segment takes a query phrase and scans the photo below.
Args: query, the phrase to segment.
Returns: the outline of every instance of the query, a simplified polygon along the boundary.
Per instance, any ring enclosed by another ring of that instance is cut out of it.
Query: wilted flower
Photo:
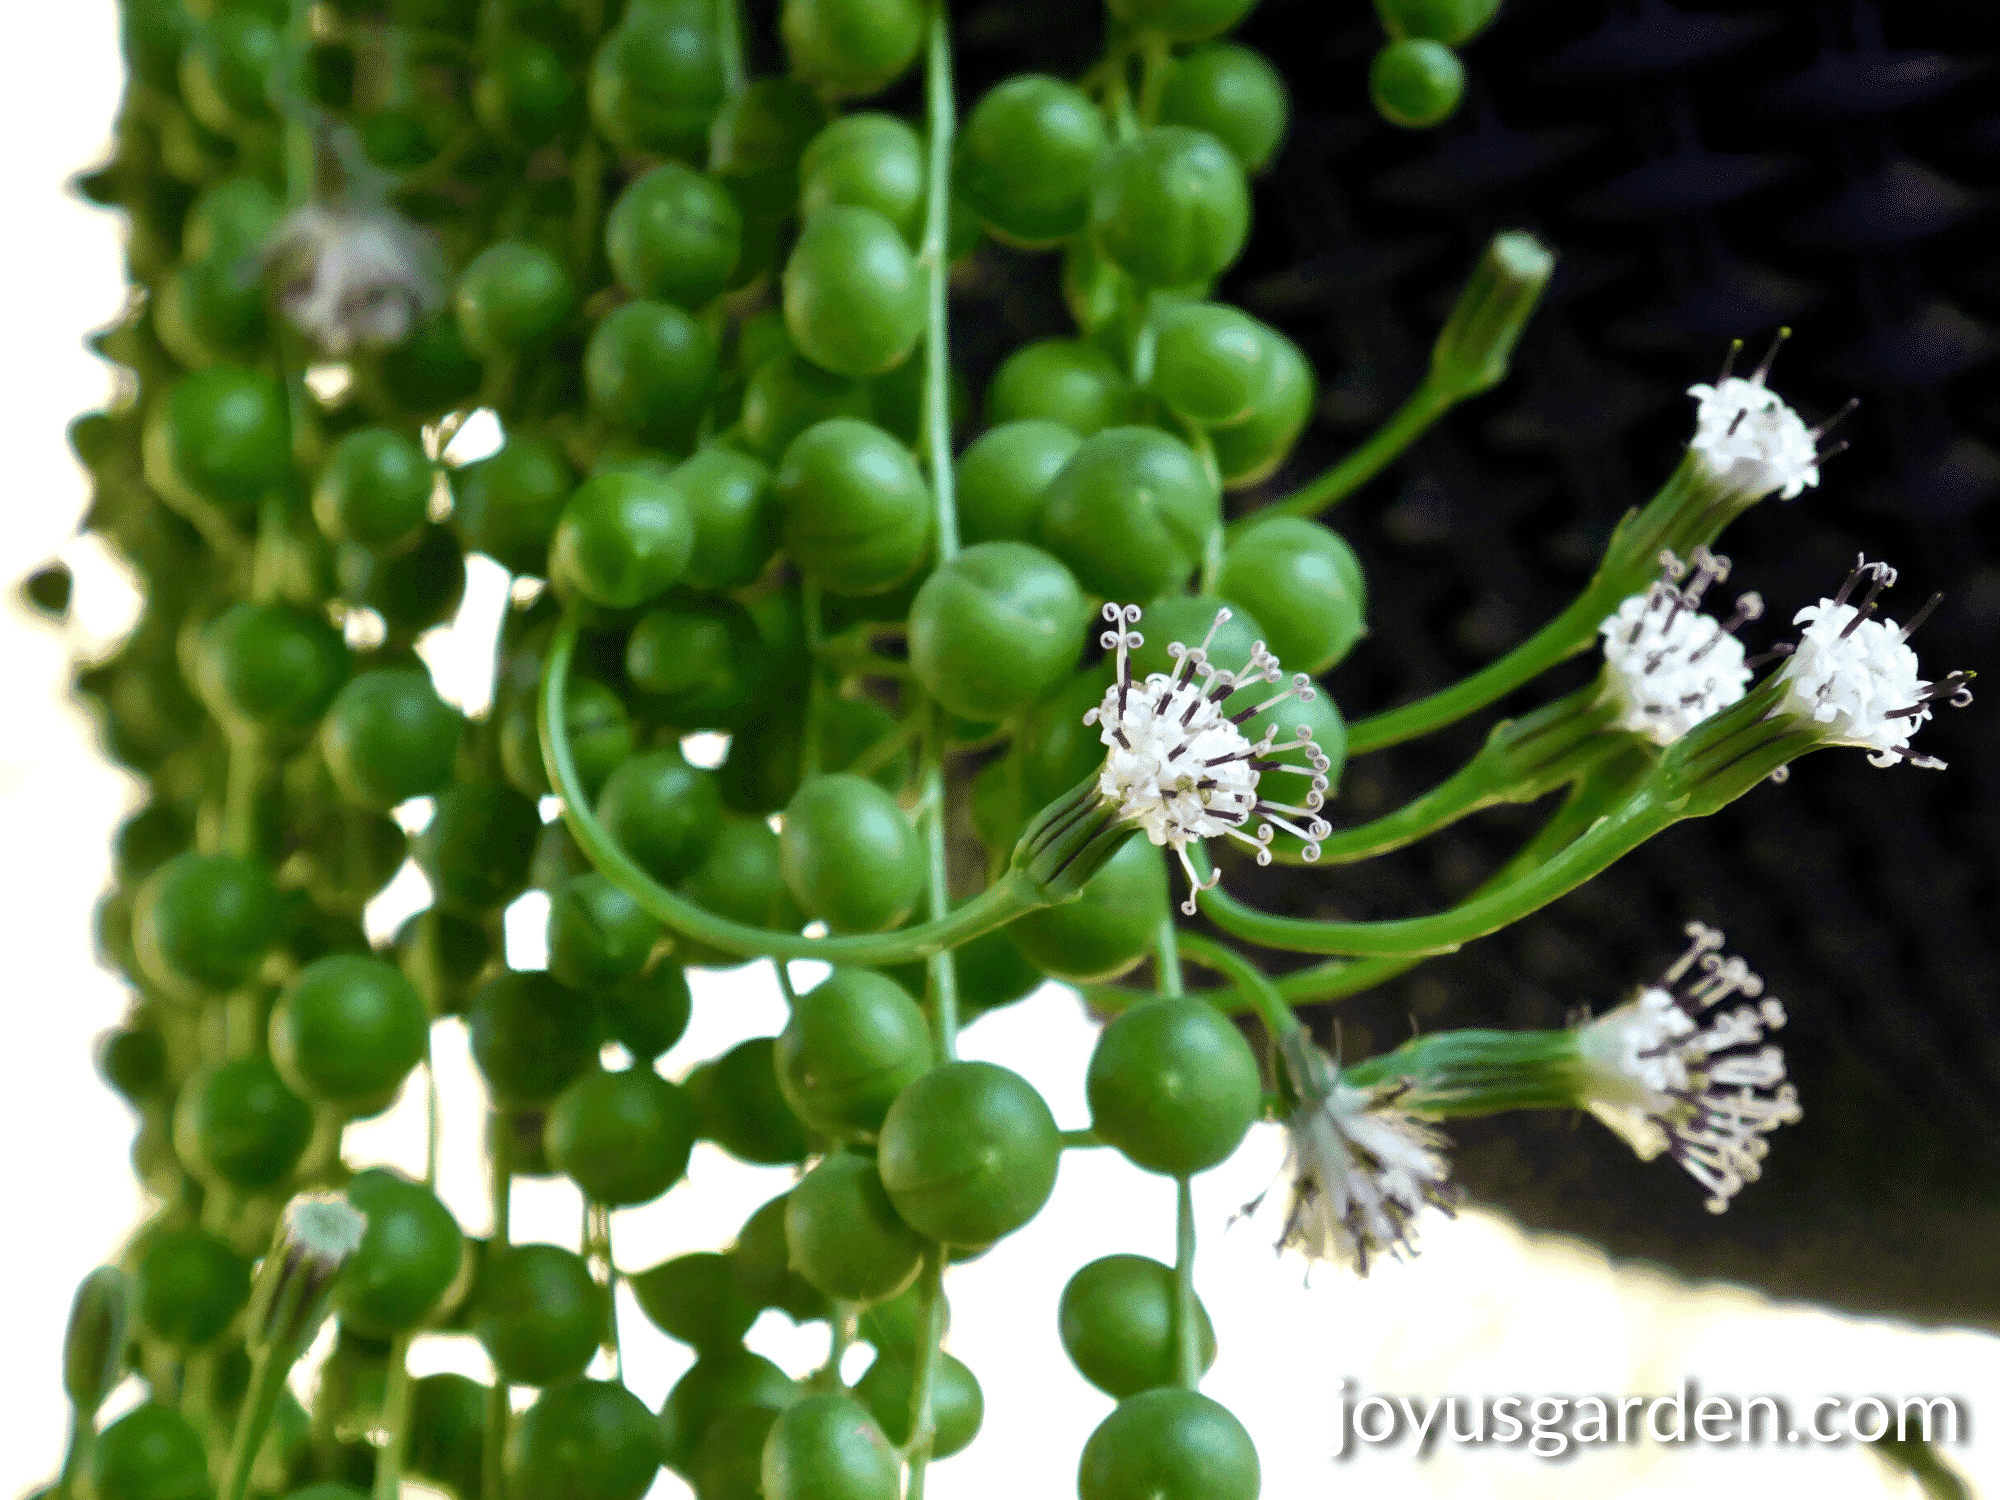
[[[1734,630],[1763,613],[1762,599],[1754,592],[1740,596],[1734,613],[1724,622],[1702,613],[1699,607],[1707,587],[1728,577],[1729,561],[1698,547],[1693,556],[1693,578],[1684,589],[1676,585],[1689,569],[1670,553],[1662,554],[1662,577],[1646,593],[1630,596],[1599,625],[1605,655],[1602,692],[1620,709],[1612,727],[1643,736],[1658,745],[1669,745],[1712,714],[1742,698],[1752,675]]]
[[[1450,1211],[1457,1194],[1444,1153],[1444,1136],[1399,1106],[1408,1083],[1395,1079],[1359,1086],[1343,1082],[1332,1060],[1299,1027],[1279,1037],[1279,1050],[1297,1103],[1287,1125],[1288,1198],[1279,1249],[1298,1249],[1311,1260],[1343,1262],[1365,1276],[1371,1255],[1415,1253],[1413,1222],[1427,1205]]]
[[[275,268],[279,279],[279,304],[287,318],[330,354],[344,355],[359,347],[392,345],[406,339],[423,317],[442,303],[443,288],[434,249],[422,231],[387,206],[371,207],[347,203],[310,203],[296,210],[282,223],[265,253],[266,264]]]
[[[1647,1160],[1667,1151],[1708,1192],[1707,1209],[1720,1214],[1744,1184],[1759,1178],[1769,1132],[1802,1116],[1795,1088],[1788,1082],[1784,1054],[1767,1037],[1786,1022],[1783,1007],[1741,957],[1723,957],[1724,934],[1696,921],[1687,925],[1690,947],[1659,979],[1627,1003],[1582,1027],[1578,1037],[1587,1107]],[[1745,1004],[1725,1004],[1739,995]]]
[[[1139,606],[1106,604],[1102,615],[1114,628],[1103,633],[1102,645],[1116,653],[1116,679],[1099,706],[1084,714],[1084,723],[1098,726],[1108,752],[1097,792],[1122,821],[1138,826],[1154,845],[1173,848],[1194,887],[1181,911],[1194,915],[1196,892],[1214,886],[1216,873],[1203,885],[1187,855],[1187,844],[1225,835],[1255,849],[1260,863],[1270,863],[1269,843],[1280,828],[1305,842],[1304,859],[1314,861],[1331,826],[1316,815],[1324,802],[1331,762],[1303,725],[1282,745],[1275,725],[1253,742],[1240,726],[1292,697],[1310,701],[1316,690],[1307,674],[1296,674],[1286,689],[1232,715],[1224,713],[1223,702],[1248,684],[1282,682],[1280,663],[1259,640],[1241,671],[1218,669],[1208,661],[1207,648],[1231,611],[1219,610],[1207,637],[1198,648],[1175,642],[1166,647],[1175,671],[1133,680],[1128,653],[1143,644],[1143,637],[1129,628],[1141,619]],[[1283,772],[1307,778],[1307,789],[1297,804],[1270,800],[1259,792],[1263,775]],[[1280,759],[1295,752],[1301,764]]]

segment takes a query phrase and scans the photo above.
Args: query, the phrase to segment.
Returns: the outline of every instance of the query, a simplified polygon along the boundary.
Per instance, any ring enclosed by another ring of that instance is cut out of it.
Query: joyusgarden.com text
[[[1363,1393],[1348,1379],[1334,1402],[1333,1456],[1344,1460],[1366,1449],[1406,1448],[1419,1458],[1429,1457],[1440,1445],[1518,1447],[1551,1461],[1594,1446],[1625,1446],[1644,1442],[1719,1446],[1835,1446],[1886,1439],[1958,1446],[1970,1439],[1971,1412],[1964,1398],[1950,1395],[1829,1394],[1802,1399],[1778,1395],[1704,1394],[1694,1380],[1683,1379],[1671,1393],[1626,1395],[1502,1394],[1412,1396]]]

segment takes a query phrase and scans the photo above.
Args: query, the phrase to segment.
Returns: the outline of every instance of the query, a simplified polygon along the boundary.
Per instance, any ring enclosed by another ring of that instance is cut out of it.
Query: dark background
[[[1720,596],[1757,588],[1771,611],[1745,633],[1753,651],[1788,635],[1790,613],[1834,589],[1861,550],[1902,570],[1884,613],[1906,619],[1937,588],[1947,597],[1916,641],[1928,675],[1995,668],[2000,576],[1995,534],[2000,448],[2000,263],[1991,192],[2000,163],[2000,72],[1974,51],[1976,4],[1667,5],[1664,0],[1507,0],[1498,23],[1464,52],[1472,84],[1457,117],[1433,132],[1388,127],[1367,105],[1365,67],[1383,35],[1365,4],[1266,0],[1237,34],[1280,66],[1294,95],[1292,135],[1258,188],[1255,235],[1221,292],[1296,338],[1322,372],[1315,425],[1267,493],[1282,492],[1346,451],[1411,391],[1457,284],[1492,230],[1530,227],[1561,253],[1560,271],[1503,387],[1459,409],[1404,460],[1329,516],[1363,558],[1371,585],[1370,635],[1329,679],[1350,719],[1442,687],[1502,653],[1559,610],[1586,579],[1615,521],[1667,476],[1693,428],[1687,384],[1714,378],[1732,336],[1760,351],[1780,323],[1796,327],[1772,383],[1813,422],[1857,394],[1864,404],[1840,429],[1853,444],[1797,502],[1764,501],[1721,539],[1737,570]],[[1787,1055],[1807,1113],[1775,1137],[1765,1176],[1716,1219],[1698,1187],[1665,1159],[1644,1165],[1595,1121],[1521,1114],[1452,1127],[1467,1192],[1532,1227],[1578,1233],[1617,1253],[1859,1311],[2000,1327],[2000,891],[2000,748],[1991,697],[1925,725],[1914,747],[1951,762],[1947,772],[1872,768],[1858,750],[1816,754],[1712,819],[1682,825],[1540,915],[1337,1008],[1348,1057],[1397,1044],[1413,1026],[1557,1027],[1580,1004],[1604,1010],[1677,950],[1688,918],[1715,922],[1788,1005]],[[1355,919],[1419,914],[1458,899],[1500,863],[1547,809],[1494,810],[1400,854],[1342,870],[1241,872],[1231,887],[1271,909]],[[1100,54],[1094,9],[1065,0],[991,0],[959,7],[962,98],[1024,67],[1075,75]],[[975,384],[1021,338],[1071,333],[1048,257],[988,248],[957,306],[958,346]],[[1453,730],[1357,760],[1345,776],[1336,824],[1396,806],[1475,752],[1496,711]],[[1518,712],[1584,680],[1596,666],[1585,656],[1502,706]]]

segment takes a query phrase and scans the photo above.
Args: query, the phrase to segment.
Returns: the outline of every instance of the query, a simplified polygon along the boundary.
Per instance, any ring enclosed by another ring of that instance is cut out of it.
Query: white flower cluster
[[[1794,499],[1806,486],[1818,486],[1821,457],[1816,443],[1838,415],[1816,428],[1808,428],[1798,414],[1765,385],[1770,367],[1789,330],[1781,329],[1759,366],[1748,378],[1733,377],[1730,372],[1741,344],[1734,345],[1715,384],[1696,383],[1686,393],[1697,399],[1696,432],[1690,447],[1712,478],[1753,500],[1775,491],[1784,499]]]
[[[1780,675],[1785,691],[1782,711],[1822,726],[1827,741],[1869,749],[1871,764],[1884,768],[1900,761],[1941,770],[1945,762],[1908,751],[1911,736],[1932,714],[1931,703],[1944,698],[1961,707],[1972,701],[1967,674],[1954,672],[1937,684],[1921,679],[1918,658],[1906,642],[1936,600],[1902,629],[1873,615],[1878,594],[1896,581],[1895,569],[1861,559],[1835,597],[1800,609],[1793,622],[1807,626]],[[1858,605],[1848,601],[1863,577],[1870,578],[1869,591]]]
[[[432,248],[420,230],[390,210],[313,203],[296,210],[280,226],[264,256],[279,271],[279,303],[287,318],[329,354],[344,355],[357,348],[392,345],[406,339],[421,319],[441,303],[443,288]]]
[[[1788,1081],[1783,1051],[1767,1037],[1786,1022],[1784,1008],[1740,957],[1722,957],[1723,934],[1698,922],[1687,925],[1690,947],[1659,980],[1630,1002],[1583,1026],[1579,1037],[1592,1113],[1627,1141],[1643,1160],[1667,1151],[1709,1194],[1705,1207],[1720,1214],[1743,1185],[1760,1177],[1770,1132],[1801,1117],[1796,1090]],[[1747,1003],[1724,1007],[1736,995]]]
[[[1189,843],[1226,835],[1255,849],[1260,863],[1270,863],[1269,844],[1280,828],[1304,841],[1307,861],[1318,858],[1318,842],[1332,830],[1317,814],[1324,802],[1331,762],[1302,725],[1295,738],[1279,745],[1275,725],[1253,742],[1240,726],[1292,697],[1310,701],[1316,690],[1307,674],[1297,674],[1285,690],[1231,716],[1223,706],[1235,691],[1253,683],[1276,684],[1284,679],[1279,663],[1259,640],[1240,672],[1215,668],[1206,655],[1216,631],[1231,615],[1223,608],[1199,648],[1175,642],[1167,646],[1175,671],[1133,680],[1128,653],[1143,644],[1143,637],[1129,628],[1142,618],[1138,605],[1106,604],[1102,615],[1114,628],[1102,633],[1102,645],[1116,653],[1116,679],[1101,704],[1085,713],[1084,723],[1098,726],[1108,754],[1099,779],[1099,795],[1116,807],[1119,819],[1136,824],[1154,845],[1173,848],[1194,887],[1181,911],[1194,915],[1198,890],[1212,887],[1219,876],[1200,882],[1186,852]],[[1308,789],[1299,804],[1272,801],[1259,794],[1261,778],[1275,771],[1307,777]],[[1297,753],[1302,764],[1279,758]]]
[[[1428,1205],[1450,1212],[1457,1194],[1443,1150],[1448,1142],[1436,1131],[1396,1105],[1408,1086],[1398,1079],[1363,1088],[1340,1082],[1337,1069],[1300,1029],[1280,1037],[1279,1049],[1299,1103],[1288,1124],[1288,1151],[1285,1166],[1289,1190],[1279,1249],[1296,1249],[1312,1260],[1345,1262],[1365,1276],[1371,1256],[1414,1253],[1413,1222]]]
[[[1619,707],[1613,726],[1666,747],[1721,709],[1742,699],[1752,674],[1734,630],[1762,614],[1762,600],[1754,593],[1742,596],[1732,617],[1722,622],[1699,610],[1706,587],[1728,576],[1728,560],[1696,550],[1693,579],[1685,590],[1675,586],[1687,570],[1669,553],[1662,557],[1663,577],[1646,592],[1629,597],[1599,627],[1605,658],[1603,690]]]

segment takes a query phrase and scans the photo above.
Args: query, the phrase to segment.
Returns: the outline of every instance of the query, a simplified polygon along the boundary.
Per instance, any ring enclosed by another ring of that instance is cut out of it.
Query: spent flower
[[[287,318],[329,354],[345,355],[358,348],[393,345],[406,339],[424,317],[442,303],[443,287],[434,248],[421,230],[390,208],[346,200],[302,205],[284,220],[265,251],[265,262],[277,272],[279,305]]]
[[[1586,1106],[1648,1161],[1665,1151],[1709,1193],[1705,1207],[1720,1214],[1743,1185],[1760,1177],[1770,1131],[1802,1117],[1795,1088],[1788,1082],[1784,1053],[1769,1037],[1786,1022],[1785,1010],[1740,956],[1723,956],[1723,933],[1694,921],[1685,928],[1691,945],[1661,976],[1625,1004],[1582,1026],[1578,1034]]]
[[[1699,610],[1707,587],[1728,577],[1729,560],[1697,547],[1692,560],[1693,577],[1684,589],[1677,584],[1690,570],[1668,551],[1661,556],[1662,576],[1646,592],[1628,597],[1599,625],[1605,659],[1601,693],[1618,707],[1612,726],[1665,746],[1682,737],[1695,725],[1743,697],[1752,675],[1734,630],[1763,614],[1762,600],[1755,592],[1739,596],[1734,613],[1724,622]]]
[[[1279,1248],[1300,1250],[1309,1260],[1342,1262],[1366,1276],[1371,1257],[1386,1253],[1400,1257],[1415,1252],[1414,1222],[1428,1205],[1450,1213],[1457,1194],[1444,1153],[1445,1138],[1401,1106],[1409,1081],[1395,1078],[1360,1086],[1343,1081],[1335,1064],[1301,1027],[1282,1034],[1277,1045],[1296,1104],[1286,1126],[1288,1195]]]
[[[1116,677],[1100,705],[1085,713],[1084,723],[1097,726],[1108,753],[1097,783],[1098,794],[1122,822],[1139,828],[1155,846],[1170,847],[1179,858],[1193,888],[1181,911],[1194,915],[1198,891],[1214,887],[1218,872],[1201,882],[1187,853],[1188,844],[1218,837],[1232,838],[1254,850],[1261,865],[1271,863],[1270,843],[1280,829],[1303,840],[1305,860],[1315,860],[1331,826],[1318,816],[1328,790],[1331,761],[1304,726],[1282,744],[1275,724],[1254,741],[1243,731],[1244,724],[1290,698],[1310,700],[1317,692],[1308,674],[1297,673],[1283,690],[1235,713],[1225,712],[1225,701],[1250,684],[1284,682],[1279,660],[1258,640],[1247,663],[1237,670],[1218,668],[1208,660],[1208,648],[1231,611],[1221,609],[1200,647],[1174,641],[1166,648],[1175,670],[1134,681],[1128,654],[1144,642],[1132,628],[1142,617],[1138,605],[1106,604],[1102,616],[1113,628],[1102,633],[1102,645],[1116,654]],[[1306,778],[1307,788],[1297,802],[1271,800],[1260,789],[1263,776],[1282,773]]]

